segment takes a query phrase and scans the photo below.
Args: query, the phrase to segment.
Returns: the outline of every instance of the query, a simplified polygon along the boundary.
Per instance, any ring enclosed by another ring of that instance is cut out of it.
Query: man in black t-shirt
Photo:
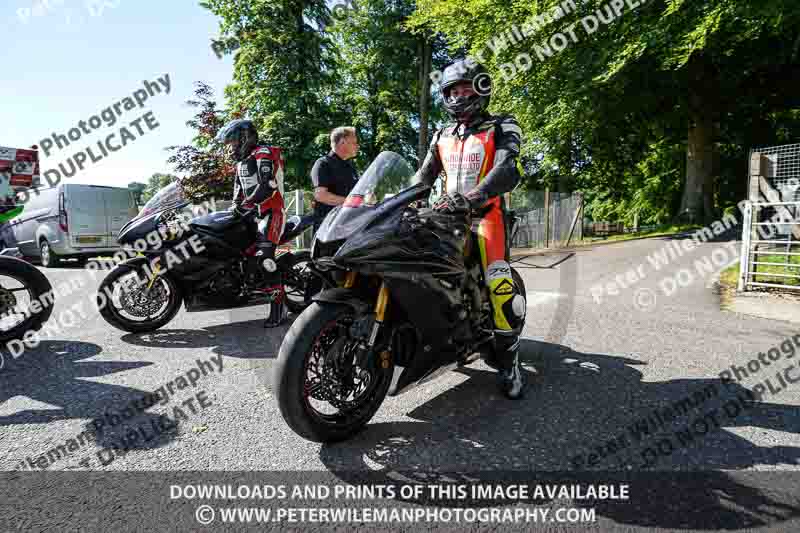
[[[328,213],[336,206],[342,204],[355,185],[358,179],[357,171],[350,161],[358,152],[358,143],[355,128],[349,127],[338,127],[331,132],[331,152],[316,161],[312,170],[311,175],[314,188],[314,210],[315,218],[314,229],[315,233]]]

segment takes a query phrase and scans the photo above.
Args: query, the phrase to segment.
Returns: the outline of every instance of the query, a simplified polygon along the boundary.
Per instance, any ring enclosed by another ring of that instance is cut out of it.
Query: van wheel
[[[51,248],[49,244],[46,240],[42,240],[40,244],[40,249],[41,263],[43,267],[53,267],[57,266],[60,262],[60,258]]]

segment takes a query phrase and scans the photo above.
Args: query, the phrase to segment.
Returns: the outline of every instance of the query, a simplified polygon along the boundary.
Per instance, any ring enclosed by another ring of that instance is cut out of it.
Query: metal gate
[[[800,290],[800,202],[748,202],[745,207],[739,285],[739,290],[747,290],[756,287],[767,287],[794,290]]]
[[[760,287],[795,290],[800,290],[800,143],[752,150],[750,154],[749,199],[745,205],[740,263],[740,275],[738,287],[740,291]]]
[[[296,215],[301,216],[311,211],[311,201],[313,198],[313,192],[297,189],[293,191],[287,192],[285,200],[285,214],[287,218]],[[307,248],[311,246],[312,237],[311,230],[307,230],[296,238],[294,242],[296,248],[301,249]]]

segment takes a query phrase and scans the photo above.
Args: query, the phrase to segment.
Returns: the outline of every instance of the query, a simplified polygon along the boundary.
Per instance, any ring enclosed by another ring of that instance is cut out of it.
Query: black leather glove
[[[450,214],[469,213],[471,209],[470,203],[468,199],[460,193],[456,192],[447,194],[441,197],[434,203],[432,207],[434,211]]]

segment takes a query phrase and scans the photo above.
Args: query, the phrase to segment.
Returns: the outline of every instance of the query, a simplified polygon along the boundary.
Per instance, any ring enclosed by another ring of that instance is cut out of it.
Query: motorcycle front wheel
[[[150,281],[144,267],[148,262],[143,258],[137,258],[117,265],[106,277],[98,287],[97,304],[101,315],[111,325],[121,330],[136,333],[150,332],[158,329],[172,320],[180,309],[183,299],[180,289],[169,274],[161,274],[156,277],[149,289]]]
[[[394,367],[387,358],[385,364],[372,363],[371,368],[361,368],[354,364],[359,340],[351,337],[351,326],[359,317],[350,307],[338,304],[314,302],[293,323],[281,345],[275,367],[275,385],[278,407],[285,421],[294,432],[305,439],[316,442],[334,442],[349,438],[362,429],[375,414],[387,394]]]

